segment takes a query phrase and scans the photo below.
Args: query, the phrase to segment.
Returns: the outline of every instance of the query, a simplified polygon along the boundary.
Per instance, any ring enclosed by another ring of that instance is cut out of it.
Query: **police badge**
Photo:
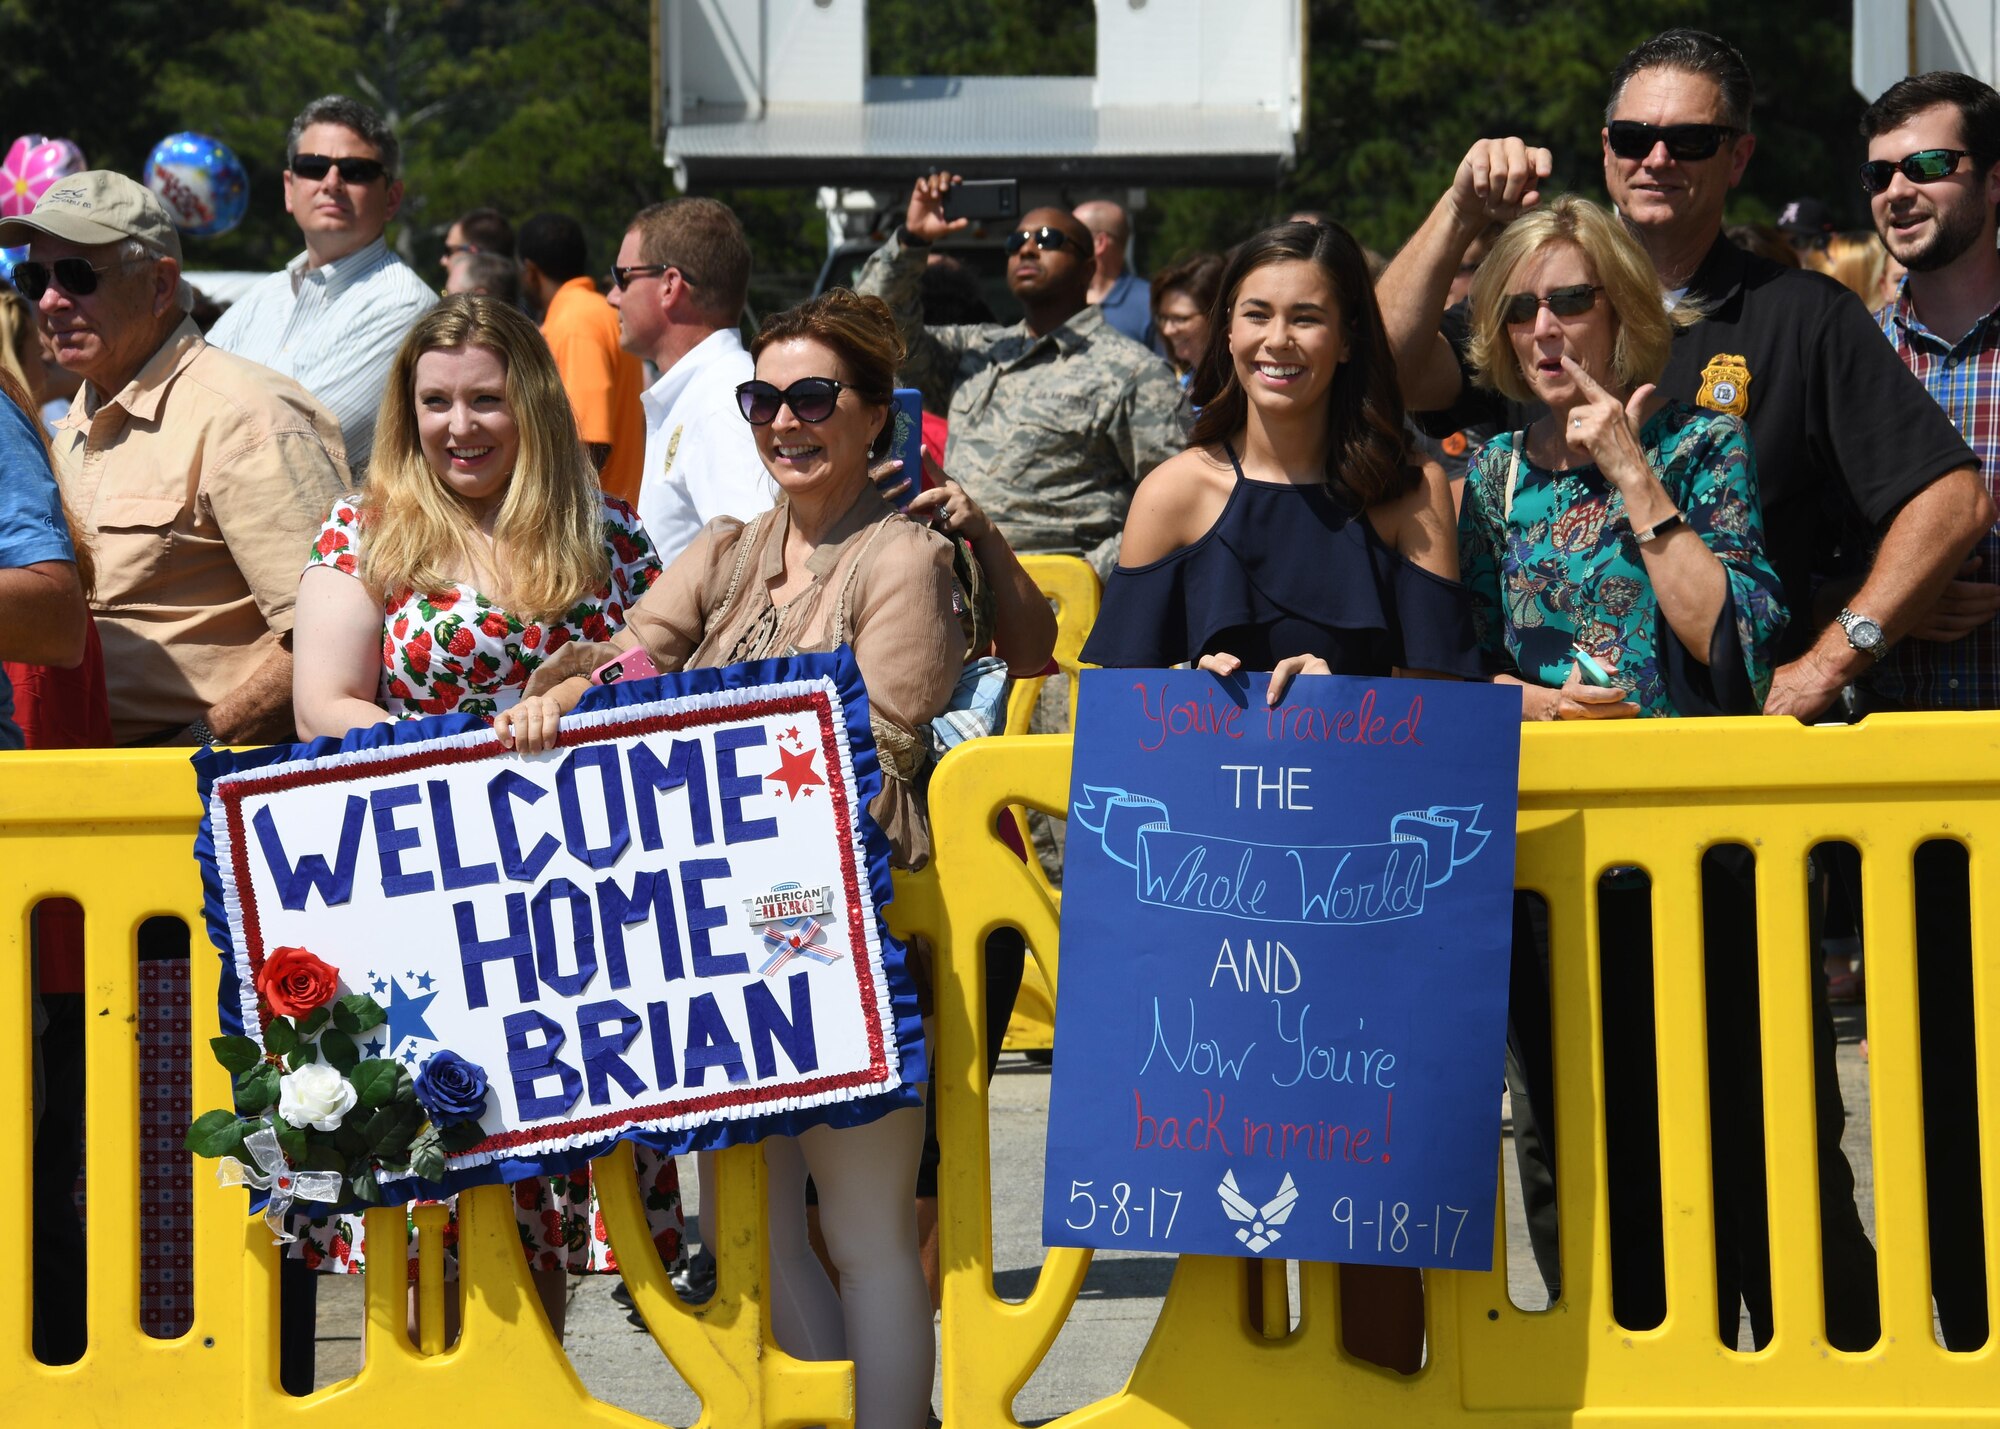
[[[1698,406],[1741,418],[1748,412],[1748,389],[1752,376],[1743,355],[1716,354],[1702,371],[1702,384],[1695,399]]]

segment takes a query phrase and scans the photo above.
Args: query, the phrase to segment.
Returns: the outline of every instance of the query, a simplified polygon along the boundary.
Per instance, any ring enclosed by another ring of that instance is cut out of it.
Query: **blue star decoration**
[[[401,981],[392,979],[389,990],[390,996],[386,1011],[387,1045],[393,1049],[401,1046],[406,1038],[419,1038],[433,1042],[438,1040],[425,1015],[429,1006],[439,994],[435,991],[412,997],[405,993]]]
[[[372,989],[379,996],[389,991],[389,983],[379,976],[372,975]]]
[[[426,973],[417,977],[416,982],[420,991],[429,991],[433,988],[434,980],[432,975]]]
[[[409,1065],[414,1066],[418,1059],[417,1054],[414,1048],[406,1047],[399,1055],[404,1062]]]
[[[372,1037],[366,1042],[362,1044],[362,1051],[368,1058],[379,1058],[385,1049],[380,1036]]]

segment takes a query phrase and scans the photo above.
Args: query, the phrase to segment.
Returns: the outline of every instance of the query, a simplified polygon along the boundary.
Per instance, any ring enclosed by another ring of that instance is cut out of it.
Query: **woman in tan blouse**
[[[757,377],[737,390],[763,460],[782,491],[777,506],[746,524],[730,516],[714,519],[632,609],[612,651],[642,645],[661,670],[711,666],[850,645],[867,691],[885,781],[870,810],[887,834],[896,866],[920,868],[931,852],[927,820],[914,786],[921,727],[944,710],[966,657],[947,540],[897,513],[870,483],[869,464],[890,446],[890,393],[904,349],[885,304],[836,289],[769,320],[751,346]],[[912,1429],[925,1423],[934,1359],[930,1299],[919,1266],[912,1194],[924,1129],[923,1110],[904,1108],[858,1128],[811,1127],[797,1138],[767,1138],[774,1319],[779,1342],[795,1356],[856,1361],[857,1424]],[[613,652],[596,645],[553,660],[535,673],[526,698],[495,721],[502,740],[531,753],[554,744],[557,720],[581,700],[588,672]],[[837,1297],[805,1238],[804,1181],[809,1169],[818,1187],[822,1230],[841,1283]]]

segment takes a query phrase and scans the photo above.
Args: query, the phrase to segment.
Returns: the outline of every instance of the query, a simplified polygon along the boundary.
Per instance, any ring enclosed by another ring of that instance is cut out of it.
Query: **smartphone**
[[[1585,682],[1601,687],[1613,687],[1615,682],[1610,673],[1595,659],[1579,646],[1573,644],[1570,655],[1581,671]]]
[[[591,675],[592,682],[607,685],[626,679],[651,678],[661,673],[653,660],[642,646],[635,646],[619,657],[597,668]]]
[[[893,393],[892,418],[895,428],[891,454],[901,465],[901,474],[907,481],[902,491],[891,500],[900,508],[907,508],[910,501],[924,486],[924,473],[922,460],[922,393],[916,388],[896,388]]]
[[[943,197],[942,211],[947,219],[966,218],[976,220],[1015,219],[1019,212],[1018,179],[1000,179],[996,180],[963,180],[951,187]]]

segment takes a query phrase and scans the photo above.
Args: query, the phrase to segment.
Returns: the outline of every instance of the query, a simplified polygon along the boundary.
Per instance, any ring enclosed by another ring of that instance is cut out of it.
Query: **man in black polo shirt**
[[[1919,625],[1994,515],[1971,452],[1886,344],[1858,301],[1830,280],[1742,253],[1722,233],[1723,204],[1753,155],[1750,75],[1734,48],[1703,32],[1675,29],[1639,45],[1614,72],[1603,137],[1606,189],[1659,270],[1668,302],[1700,302],[1707,317],[1677,338],[1660,393],[1744,418],[1750,431],[1769,554],[1793,610],[1765,711],[1813,720],[1897,638]],[[1733,1347],[1739,1291],[1760,1346],[1772,1335],[1757,1015],[1754,872],[1739,850],[1719,850],[1704,867],[1711,1102],[1722,1336]],[[1464,311],[1440,316],[1449,282],[1473,236],[1537,203],[1551,167],[1548,152],[1509,138],[1475,144],[1429,218],[1384,274],[1378,293],[1408,405],[1455,429],[1483,420],[1519,427],[1525,414],[1474,388],[1461,357]],[[1813,957],[1818,1166],[1828,1342],[1859,1351],[1880,1335],[1873,1255],[1853,1206],[1853,1175],[1838,1147],[1844,1115],[1835,1078],[1823,978]],[[1656,1159],[1650,1207],[1619,1224],[1620,1169],[1612,1158],[1615,1313],[1632,1329],[1658,1322],[1664,1312]],[[1611,978],[1621,949],[1605,949],[1607,1059],[1625,1032],[1640,1040],[1644,1076],[1652,1076],[1650,977]],[[1838,612],[1814,610],[1814,577],[1831,572],[1844,519],[1873,532],[1878,543],[1868,574]],[[1607,1112],[1656,1117],[1649,1080],[1621,1090],[1607,1071]],[[1518,1052],[1536,1092],[1547,1086],[1546,1051],[1528,1037]]]

